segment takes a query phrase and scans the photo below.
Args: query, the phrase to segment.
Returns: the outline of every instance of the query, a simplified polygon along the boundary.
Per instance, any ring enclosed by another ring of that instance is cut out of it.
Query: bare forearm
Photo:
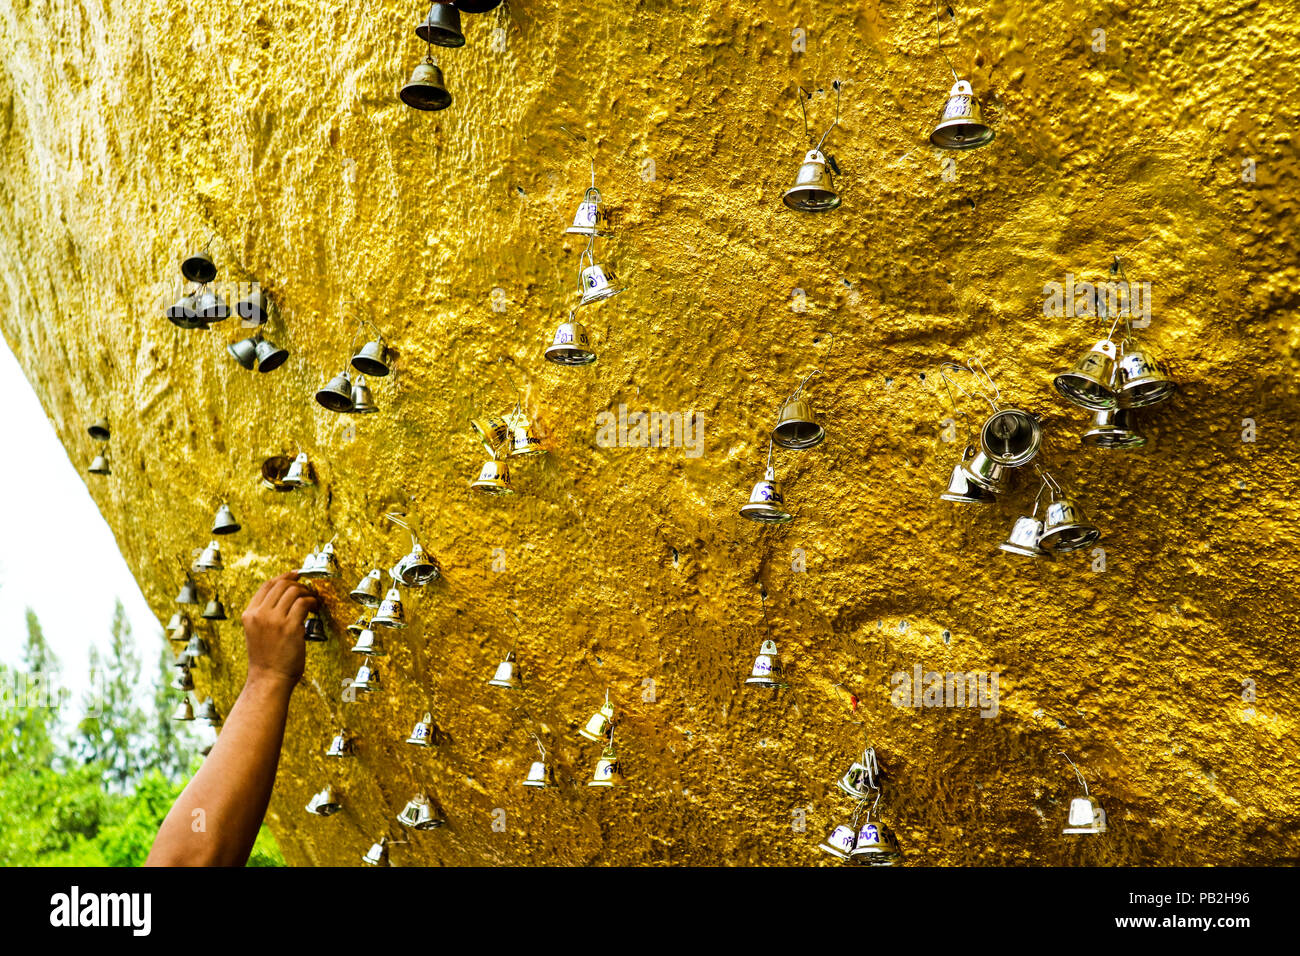
[[[176,866],[238,866],[246,863],[266,811],[274,783],[293,683],[279,675],[250,675],[206,761],[167,814],[145,865]]]

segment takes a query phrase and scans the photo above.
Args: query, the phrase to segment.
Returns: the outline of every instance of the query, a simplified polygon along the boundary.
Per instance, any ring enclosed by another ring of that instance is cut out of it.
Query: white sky
[[[91,461],[72,463],[5,340],[0,336],[0,381],[6,400],[0,418],[0,445],[7,459],[0,467],[0,662],[17,667],[26,635],[25,610],[29,605],[38,615],[46,638],[60,660],[63,670],[61,685],[71,690],[72,709],[61,716],[68,726],[78,720],[82,694],[89,689],[87,654],[92,644],[106,650],[115,597],[122,600],[142,664],[141,704],[151,697],[161,629],[122,558],[113,535],[87,490],[86,481],[97,478],[85,472]]]

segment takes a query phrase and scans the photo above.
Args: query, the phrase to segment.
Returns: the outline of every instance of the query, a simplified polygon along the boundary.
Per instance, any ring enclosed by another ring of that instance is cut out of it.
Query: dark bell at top
[[[205,249],[190,255],[182,261],[181,268],[183,276],[189,281],[201,284],[206,284],[211,282],[216,278],[217,270],[211,255]]]
[[[100,441],[107,441],[110,437],[110,428],[107,418],[101,418],[88,427],[88,432],[93,439]]]
[[[426,19],[415,30],[421,40],[441,47],[462,47],[466,41],[461,29],[459,12],[455,3],[440,1],[433,4]]]
[[[426,111],[439,111],[450,106],[452,98],[445,86],[443,75],[438,65],[431,60],[427,60],[416,66],[411,78],[400,92],[400,97],[405,104],[415,109]]]

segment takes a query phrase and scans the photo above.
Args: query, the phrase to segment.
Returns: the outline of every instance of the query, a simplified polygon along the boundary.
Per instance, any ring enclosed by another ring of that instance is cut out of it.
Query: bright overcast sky
[[[62,685],[70,689],[78,708],[83,692],[89,689],[87,653],[92,644],[106,651],[115,598],[122,599],[142,663],[141,703],[151,695],[162,626],[153,615],[120,553],[113,535],[86,488],[88,461],[71,462],[5,340],[0,336],[0,379],[7,399],[0,418],[0,443],[8,459],[0,471],[0,662],[17,667],[26,635],[25,608],[32,607],[63,667]],[[61,715],[69,726],[79,718],[79,712]]]

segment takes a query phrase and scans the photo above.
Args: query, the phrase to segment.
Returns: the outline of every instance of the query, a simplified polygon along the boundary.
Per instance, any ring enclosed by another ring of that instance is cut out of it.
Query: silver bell
[[[429,747],[432,741],[432,714],[426,711],[421,720],[417,722],[406,742],[412,745],[423,747]]]
[[[382,599],[383,590],[381,582],[381,572],[377,569],[373,569],[363,577],[354,589],[350,592],[349,597],[357,603],[369,608],[378,607]]]
[[[201,553],[195,564],[195,570],[202,572],[219,571],[223,570],[222,556],[218,542],[214,539]]]
[[[498,666],[493,677],[488,682],[492,686],[510,689],[519,689],[522,685],[516,667],[514,651],[512,649]]]
[[[781,680],[782,667],[779,662],[777,646],[775,642],[769,639],[763,641],[748,678],[746,680],[746,685],[776,688],[783,688],[789,685]]]
[[[405,807],[397,816],[397,820],[405,826],[418,830],[425,830],[434,829],[445,825],[445,820],[435,813],[432,803],[424,793],[419,793],[409,801]]]
[[[327,785],[321,791],[314,795],[306,808],[308,813],[324,816],[332,815],[342,809],[342,805],[335,797],[332,786]]]

